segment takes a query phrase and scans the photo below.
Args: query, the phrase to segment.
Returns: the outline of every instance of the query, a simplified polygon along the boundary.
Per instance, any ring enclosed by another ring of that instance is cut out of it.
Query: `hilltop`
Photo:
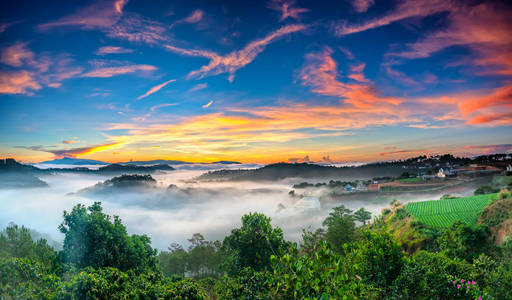
[[[307,163],[280,163],[270,164],[260,168],[256,169],[220,170],[207,172],[198,177],[198,180],[209,181],[271,181],[280,180],[288,178],[323,178],[336,179],[340,178],[349,179],[371,179],[376,176],[385,177],[396,177],[405,172],[414,173],[416,174],[437,172],[440,168],[452,168],[473,165],[485,164],[498,170],[505,169],[512,161],[510,155],[504,154],[486,155],[473,158],[461,158],[446,154],[447,155],[428,156],[422,156],[401,160],[385,162],[370,163],[365,165],[357,166],[348,166],[340,167]]]

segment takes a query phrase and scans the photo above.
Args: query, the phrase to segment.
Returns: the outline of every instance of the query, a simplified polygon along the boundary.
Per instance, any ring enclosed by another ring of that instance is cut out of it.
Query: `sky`
[[[111,162],[135,160],[166,159],[200,162],[231,160],[246,163],[299,162],[363,162],[397,159],[426,154],[449,153],[468,156],[489,153],[511,153],[512,146],[512,6],[503,1],[401,0],[389,1],[367,0],[308,1],[303,0],[233,1],[151,1],[124,0],[76,1],[19,1],[1,1],[0,8],[0,157],[13,157],[24,162],[36,162],[65,157],[95,159]]]

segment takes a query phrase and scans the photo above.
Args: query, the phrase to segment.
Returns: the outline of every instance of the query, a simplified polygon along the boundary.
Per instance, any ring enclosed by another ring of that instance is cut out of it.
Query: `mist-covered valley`
[[[232,229],[240,224],[240,216],[250,212],[260,212],[272,218],[273,224],[282,228],[286,239],[299,242],[303,228],[318,228],[331,209],[342,204],[353,210],[364,208],[376,215],[394,199],[405,202],[440,198],[443,192],[389,194],[357,193],[340,197],[326,197],[331,191],[326,188],[308,189],[293,191],[300,196],[291,197],[292,186],[305,179],[291,177],[276,181],[203,181],[196,179],[208,171],[224,169],[255,169],[260,165],[187,164],[172,166],[176,169],[172,171],[159,171],[150,175],[156,180],[148,185],[134,185],[106,187],[101,184],[116,176],[111,174],[59,172],[44,173],[37,176],[49,186],[29,188],[14,188],[0,189],[0,197],[3,208],[0,212],[0,225],[4,227],[11,222],[24,225],[46,234],[57,242],[62,242],[63,236],[58,229],[64,210],[70,211],[78,203],[88,206],[99,200],[107,214],[120,216],[130,234],[146,234],[151,237],[153,247],[164,251],[171,243],[176,242],[186,246],[190,237],[195,233],[201,233],[209,240],[222,240]],[[473,187],[463,187],[453,192],[459,196],[467,195],[473,193]],[[34,165],[41,169],[74,167],[63,165]],[[320,182],[322,179],[308,178],[312,182]],[[96,170],[99,166],[85,166]],[[345,178],[333,178],[341,181]]]

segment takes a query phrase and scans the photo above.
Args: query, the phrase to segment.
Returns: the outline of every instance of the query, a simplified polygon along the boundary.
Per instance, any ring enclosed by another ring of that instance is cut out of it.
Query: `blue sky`
[[[459,155],[512,151],[512,42],[511,7],[499,1],[384,1],[362,0],[338,1],[135,1],[9,1],[1,4],[0,21],[0,155],[33,162],[59,157],[75,157],[117,161],[164,158],[195,161],[236,160],[247,162],[303,161],[371,161],[447,152]]]

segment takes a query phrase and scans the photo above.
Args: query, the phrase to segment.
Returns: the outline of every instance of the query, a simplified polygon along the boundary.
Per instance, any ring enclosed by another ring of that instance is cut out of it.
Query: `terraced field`
[[[424,223],[438,228],[449,227],[454,221],[461,221],[471,225],[475,225],[480,215],[483,208],[487,206],[489,202],[490,193],[486,195],[482,195],[459,198],[436,200],[409,203],[404,207],[419,220]]]

